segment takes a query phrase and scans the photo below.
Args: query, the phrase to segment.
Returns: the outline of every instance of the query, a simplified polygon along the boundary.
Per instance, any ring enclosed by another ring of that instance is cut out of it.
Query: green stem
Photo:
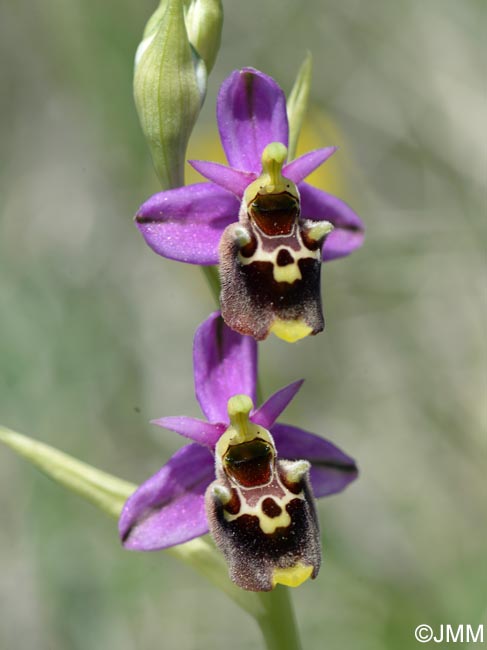
[[[261,381],[259,376],[257,379],[256,392],[257,404],[262,404],[264,401],[262,386]]]
[[[210,290],[218,308],[220,308],[219,298],[221,289],[220,279],[219,278],[218,267],[214,266],[200,266],[201,269],[207,281]],[[256,394],[257,398],[257,403],[259,404],[263,403],[263,393],[260,378],[257,378]]]
[[[301,650],[301,644],[288,588],[278,585],[272,592],[254,594],[258,598],[259,607],[253,611],[242,604],[243,608],[256,618],[264,638],[267,650]],[[218,307],[221,287],[217,266],[200,266],[202,271],[208,283],[211,292]],[[258,404],[263,401],[261,382],[258,379],[257,390]]]
[[[208,283],[210,290],[218,308],[220,305],[219,300],[221,287],[220,282],[218,270],[217,266],[200,266],[201,269]]]
[[[129,496],[137,489],[136,485],[102,471],[50,446],[11,430],[0,425],[0,441],[63,486],[81,496],[115,519],[119,518],[124,504]],[[229,580],[227,567],[222,555],[207,538],[198,538],[170,548],[167,552],[194,568],[225,593],[254,618],[263,615],[263,607],[257,595],[240,589]]]
[[[262,606],[262,613],[257,616],[257,621],[259,625],[265,641],[267,650],[301,650],[301,645],[293,608],[289,592],[289,588],[279,585],[271,592],[259,594]]]

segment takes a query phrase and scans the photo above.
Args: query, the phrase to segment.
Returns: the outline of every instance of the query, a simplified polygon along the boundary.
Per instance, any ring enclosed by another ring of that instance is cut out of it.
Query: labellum
[[[308,476],[310,465],[307,461],[278,460],[272,435],[266,429],[249,421],[248,416],[253,406],[248,396],[239,395],[229,399],[228,408],[231,424],[216,444],[216,479],[206,490],[206,509],[211,534],[227,560],[231,580],[244,589],[254,591],[270,591],[278,584],[296,587],[309,578],[315,578],[320,568],[321,552],[318,524]]]
[[[246,188],[241,205],[238,222],[225,228],[220,244],[221,307],[224,320],[232,329],[261,341],[271,332],[287,341],[292,342],[323,330],[324,324],[322,312],[320,283],[321,251],[324,240],[333,228],[331,222],[300,219],[300,196],[297,186],[290,180],[282,176],[281,171],[287,155],[287,148],[282,143],[271,143],[264,150],[262,157],[262,174]]]

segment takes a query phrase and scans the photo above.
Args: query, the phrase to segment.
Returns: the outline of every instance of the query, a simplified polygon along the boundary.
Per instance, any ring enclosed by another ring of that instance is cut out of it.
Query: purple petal
[[[311,151],[290,162],[284,166],[282,172],[283,176],[291,180],[295,183],[299,183],[321,165],[337,151],[337,147],[333,146]]]
[[[245,172],[213,162],[192,160],[187,162],[203,176],[209,180],[239,197],[241,199],[246,188],[258,176],[253,172]]]
[[[323,261],[327,261],[350,254],[353,250],[361,246],[364,238],[364,226],[357,214],[342,200],[306,183],[301,183],[299,187],[301,198],[302,217],[314,220],[328,220],[335,226],[335,230],[326,238],[323,250]]]
[[[270,77],[252,68],[245,68],[234,72],[222,83],[217,102],[217,119],[222,143],[230,166],[242,170],[260,173],[262,152],[270,142],[280,142],[287,146],[288,142],[288,126],[285,96],[278,84]]]
[[[213,448],[218,440],[227,428],[225,424],[213,424],[205,421],[190,417],[182,416],[166,417],[151,421],[152,423],[170,430],[189,438],[198,443]]]
[[[238,219],[239,202],[232,194],[210,183],[202,183],[165,191],[154,195],[141,206],[135,218],[137,226],[149,246],[157,253],[167,258],[194,264],[209,265],[218,263],[218,244],[223,231],[227,225]]]
[[[275,441],[279,457],[283,459],[293,460],[306,459],[312,463],[310,477],[315,497],[321,497],[339,492],[357,477],[358,471],[354,460],[330,442],[316,435],[295,427],[283,424],[275,424],[271,431]]]
[[[301,387],[304,381],[303,379],[290,384],[272,395],[263,405],[259,407],[251,417],[253,422],[269,429],[294,397]]]
[[[257,344],[252,337],[239,335],[224,324],[219,312],[215,312],[205,321],[201,324],[195,333],[193,351],[194,375],[196,396],[204,414],[210,422],[228,422],[227,405],[229,398],[237,394],[246,394],[255,402],[255,395],[257,376]]]
[[[192,444],[182,448],[153,476],[140,486],[128,500],[123,508],[119,523],[119,532],[124,546],[129,549],[143,551],[158,550],[185,542],[208,532],[208,526],[205,512],[204,499],[205,490],[214,477],[214,459],[207,449],[196,444]]]

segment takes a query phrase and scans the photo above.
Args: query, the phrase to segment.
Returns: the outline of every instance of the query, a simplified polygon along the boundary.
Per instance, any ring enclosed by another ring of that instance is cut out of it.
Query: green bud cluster
[[[134,98],[141,126],[148,143],[157,174],[164,189],[184,185],[184,166],[187,144],[205,97],[208,74],[212,67],[219,47],[223,16],[221,0],[161,0],[160,4],[148,22],[136,54],[134,78]]]

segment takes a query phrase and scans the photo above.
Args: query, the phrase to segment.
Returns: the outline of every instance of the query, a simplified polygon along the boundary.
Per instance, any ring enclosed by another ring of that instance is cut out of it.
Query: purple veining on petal
[[[288,142],[288,126],[285,96],[278,84],[270,77],[252,68],[246,68],[234,71],[222,84],[217,101],[217,118],[221,139],[229,164],[236,169],[260,173],[262,151],[271,142],[281,142],[287,146]]]
[[[125,548],[141,551],[158,550],[186,542],[209,531],[204,506],[204,495],[207,487],[214,476],[214,459],[207,449],[196,444],[191,444],[179,450],[158,472],[139,487],[126,503],[123,509],[119,523],[119,533]]]
[[[310,476],[314,494],[317,498],[340,492],[350,483],[357,478],[358,470],[355,461],[332,443],[300,428],[284,424],[275,424],[271,430],[280,458],[292,460],[307,459],[312,465]]]
[[[302,217],[314,220],[328,220],[335,226],[335,230],[326,238],[323,250],[323,261],[329,261],[336,258],[345,256],[362,245],[364,237],[364,227],[362,221],[349,205],[340,199],[305,183],[300,183],[299,187],[301,198],[301,205]]]
[[[320,166],[334,154],[338,147],[333,146],[311,151],[291,161],[284,166],[282,172],[283,176],[291,180],[295,183],[299,183]]]
[[[170,259],[195,264],[206,265],[219,264],[218,247],[223,232],[228,225],[237,221],[241,196],[248,185],[261,172],[261,155],[266,145],[273,141],[288,143],[288,126],[284,93],[272,78],[253,68],[246,68],[234,71],[221,85],[217,103],[217,117],[222,143],[231,167],[205,161],[193,161],[193,166],[212,182],[174,189],[156,194],[142,205],[136,217],[136,223],[147,243],[155,252]],[[301,181],[335,152],[336,147],[328,147],[309,152],[284,166],[283,174],[300,185],[302,217],[314,220],[330,220],[336,228],[326,239],[323,249],[323,262],[347,255],[363,244],[364,228],[361,220],[344,201]]]
[[[301,387],[304,381],[303,379],[292,383],[273,394],[264,404],[259,407],[251,417],[251,419],[254,423],[259,424],[265,428],[269,429],[294,397]]]
[[[201,183],[158,193],[146,201],[140,208],[135,218],[137,226],[148,244],[155,252],[168,258],[194,264],[209,265],[218,263],[218,246],[221,235],[226,226],[236,220],[239,208],[239,200],[229,192],[211,183]]]
[[[174,431],[179,434],[191,439],[195,442],[213,448],[221,435],[222,435],[228,426],[225,424],[215,424],[195,418],[184,416],[169,416],[152,421],[152,423],[170,430]]]
[[[228,399],[237,394],[246,394],[255,402],[256,383],[257,379],[257,344],[253,338],[239,335],[224,324],[219,312],[215,312],[203,323],[199,327],[195,333],[193,351],[194,375],[196,396],[204,414],[210,422],[228,422],[227,405]]]
[[[213,162],[196,160],[192,160],[188,163],[205,178],[234,194],[241,199],[246,188],[258,175],[254,172],[248,172],[242,171]]]

